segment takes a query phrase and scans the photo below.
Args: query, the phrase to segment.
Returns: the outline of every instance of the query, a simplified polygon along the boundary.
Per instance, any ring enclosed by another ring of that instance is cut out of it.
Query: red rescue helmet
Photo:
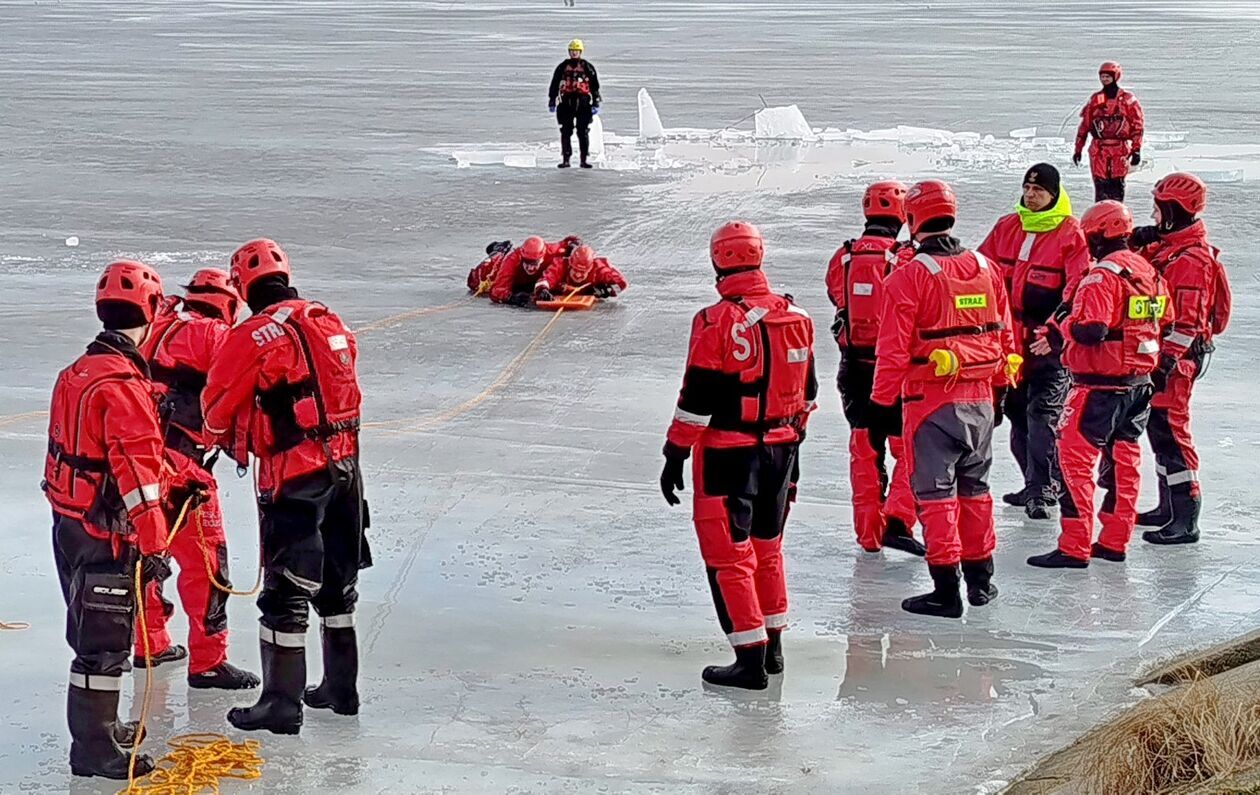
[[[1128,237],[1134,230],[1134,221],[1130,210],[1122,203],[1112,200],[1107,200],[1094,204],[1081,218],[1081,228],[1086,238],[1098,238],[1112,240]]]
[[[1122,68],[1118,62],[1111,61],[1107,61],[1100,65],[1098,72],[1100,75],[1106,73],[1111,74],[1114,82],[1119,84],[1122,74]]]
[[[711,261],[715,270],[720,274],[725,274],[757,269],[761,267],[764,256],[764,241],[759,229],[750,223],[742,221],[731,221],[721,226],[713,233],[710,243]]]
[[[1153,195],[1156,202],[1167,201],[1178,205],[1193,216],[1200,214],[1206,206],[1208,188],[1201,178],[1187,172],[1172,172],[1158,181],[1153,190]]]
[[[546,242],[540,236],[529,236],[522,244],[520,248],[522,266],[526,273],[532,275],[536,273],[541,267],[547,251]]]
[[[943,219],[949,219],[951,223],[957,218],[957,199],[951,187],[945,182],[938,180],[926,180],[913,185],[907,193],[904,202],[904,207],[911,234],[918,234],[928,222]]]
[[[110,328],[135,328],[151,323],[163,299],[163,290],[160,277],[155,270],[141,262],[132,260],[121,260],[108,264],[98,282],[95,295],[98,317]]]
[[[864,215],[868,219],[874,217],[888,217],[895,218],[904,223],[906,219],[904,201],[908,190],[905,184],[894,180],[875,182],[867,188],[864,194],[862,203]]]
[[[594,265],[595,253],[591,246],[582,245],[577,247],[569,257],[569,275],[570,283],[576,286],[586,283],[591,274]]]
[[[250,287],[257,281],[268,276],[283,275],[287,281],[291,274],[289,258],[275,241],[266,238],[252,240],[242,245],[231,257],[231,279],[240,295],[248,298]]]
[[[185,300],[190,303],[205,305],[214,311],[221,319],[231,322],[236,319],[241,299],[231,280],[231,276],[225,271],[215,268],[206,268],[197,271],[185,287],[187,296]]]

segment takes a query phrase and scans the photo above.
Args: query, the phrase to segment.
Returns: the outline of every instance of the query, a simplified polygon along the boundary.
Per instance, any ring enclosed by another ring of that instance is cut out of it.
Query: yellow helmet
[[[575,38],[569,42],[568,50],[573,51],[584,52],[584,44],[582,40]]]

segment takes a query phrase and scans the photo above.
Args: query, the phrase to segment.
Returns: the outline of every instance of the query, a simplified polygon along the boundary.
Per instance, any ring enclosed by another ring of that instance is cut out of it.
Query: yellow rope
[[[194,522],[198,530],[201,552],[207,575],[212,586],[216,589],[231,596],[254,596],[260,591],[263,579],[263,569],[260,537],[260,555],[257,578],[253,587],[247,591],[237,591],[228,586],[221,583],[214,571],[207,545],[200,510],[193,513]]]
[[[259,754],[261,746],[256,739],[234,744],[227,736],[210,733],[179,735],[167,742],[171,751],[158,762],[156,768],[147,776],[131,783],[118,795],[199,795],[203,793],[220,794],[220,780],[227,779],[246,781],[260,779],[265,761]]]

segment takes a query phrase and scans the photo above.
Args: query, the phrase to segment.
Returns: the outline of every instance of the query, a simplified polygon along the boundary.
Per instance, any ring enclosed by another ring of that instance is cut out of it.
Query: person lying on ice
[[[529,236],[520,246],[505,256],[500,263],[489,291],[491,300],[498,304],[510,304],[516,306],[527,306],[532,303],[534,287],[543,270],[550,254],[549,247],[541,237]]]
[[[615,297],[629,286],[621,273],[610,264],[607,258],[596,257],[593,248],[580,244],[567,256],[554,257],[534,287],[534,301],[548,301],[574,294],[588,291],[598,299]]]
[[[486,258],[468,272],[467,285],[470,292],[477,296],[487,294],[493,283],[503,259],[512,251],[511,240],[490,242],[486,247]]]

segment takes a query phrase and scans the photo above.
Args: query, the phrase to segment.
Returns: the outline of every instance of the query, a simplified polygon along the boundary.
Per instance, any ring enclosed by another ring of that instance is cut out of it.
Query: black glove
[[[550,301],[554,300],[554,296],[548,288],[544,287],[540,287],[534,292],[534,301]]]
[[[870,433],[885,437],[900,437],[902,433],[902,409],[901,402],[899,399],[894,405],[888,406],[872,402],[868,403],[864,416],[864,424]]]
[[[690,451],[667,442],[663,451],[666,459],[660,478],[660,487],[666,501],[670,506],[680,504],[681,500],[676,496],[675,491],[685,490],[683,475],[684,462],[689,457]]]
[[[604,298],[611,298],[618,295],[618,287],[612,284],[595,287],[594,289],[594,293],[597,297]]]
[[[1130,160],[1130,164],[1133,166],[1137,166],[1141,163],[1141,158],[1140,151],[1135,150],[1131,153]]]
[[[1133,248],[1141,248],[1159,241],[1160,235],[1158,227],[1153,225],[1136,227],[1130,237],[1130,246]]]
[[[1002,386],[993,388],[993,394],[994,427],[1002,426],[1005,416],[1005,406],[1008,387]]]
[[[532,295],[528,292],[517,292],[512,294],[508,301],[510,305],[518,307],[528,307],[532,302]]]
[[[833,338],[840,341],[845,325],[845,311],[841,309],[837,309],[832,323],[830,329]]]
[[[1078,151],[1079,152],[1075,152],[1072,158],[1072,163],[1077,166],[1081,165],[1082,157],[1082,153]]]
[[[141,561],[141,576],[142,584],[147,584],[153,582],[161,583],[170,578],[172,574],[167,555],[148,555],[143,557]]]
[[[1159,364],[1151,374],[1152,383],[1156,392],[1162,392],[1167,389],[1168,381],[1171,374],[1176,367],[1177,362],[1173,357],[1165,355],[1161,357]]]

